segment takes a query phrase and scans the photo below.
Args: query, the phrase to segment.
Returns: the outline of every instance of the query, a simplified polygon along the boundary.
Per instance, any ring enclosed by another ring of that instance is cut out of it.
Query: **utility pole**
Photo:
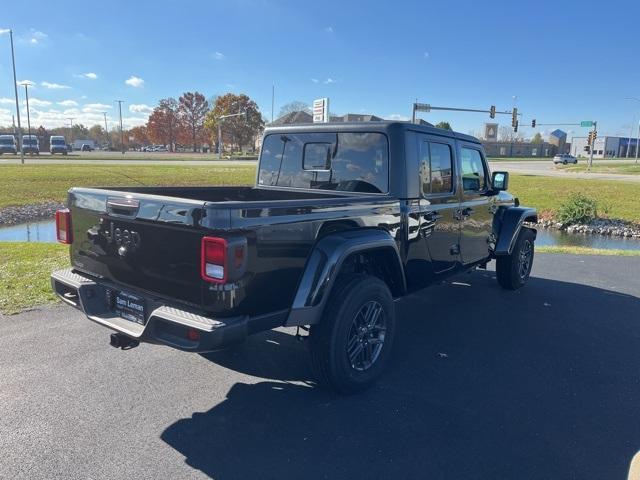
[[[67,118],[67,121],[68,119],[70,123],[69,132],[69,141],[72,142],[73,142],[72,134],[73,130],[73,122],[74,118],[72,117]]]
[[[27,112],[28,128],[28,136],[30,144],[31,144],[31,138],[30,119],[29,104],[28,89],[29,85],[30,84],[26,83],[21,84],[25,87],[26,103]]]
[[[107,113],[105,112],[103,112],[105,128],[107,144],[109,148],[110,146],[110,141],[108,129],[107,120]]]
[[[638,122],[638,128],[636,140],[635,157],[635,162],[637,165],[638,161],[638,151],[640,148],[640,119]]]
[[[16,112],[18,127],[18,139],[19,143],[20,151],[21,164],[24,164],[24,160],[23,143],[21,127],[20,120],[20,115],[18,94],[15,61],[14,49],[13,38],[12,30],[9,30],[11,48],[12,58],[13,73],[14,87],[15,96]]]
[[[634,118],[631,124],[630,130],[630,134],[628,138],[628,140],[626,152],[626,157],[628,160],[629,156],[629,152],[631,147],[631,138],[633,133],[635,118]]]
[[[123,127],[122,118],[122,111],[121,107],[123,102],[125,102],[122,100],[114,100],[118,103],[119,107],[119,112],[120,128],[121,146],[121,150],[123,155],[125,154],[124,139]]]

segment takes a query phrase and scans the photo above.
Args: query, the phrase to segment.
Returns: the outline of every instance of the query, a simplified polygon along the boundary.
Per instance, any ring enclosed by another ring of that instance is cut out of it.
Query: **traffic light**
[[[597,131],[595,130],[593,130],[593,139],[594,143],[597,137]]]
[[[583,148],[584,151],[588,153],[590,152],[590,147],[589,145],[585,145]]]
[[[518,131],[519,122],[516,120],[515,124],[513,128],[514,133]]]
[[[518,112],[517,108],[514,107],[512,113],[512,127],[517,128],[517,118]]]
[[[531,123],[531,127],[534,128],[536,127],[536,119],[533,119]]]
[[[588,134],[588,145],[590,146],[594,144],[596,137],[596,132],[594,131],[590,131]]]
[[[495,117],[496,112],[496,108],[493,104],[490,108],[490,118],[494,119]]]

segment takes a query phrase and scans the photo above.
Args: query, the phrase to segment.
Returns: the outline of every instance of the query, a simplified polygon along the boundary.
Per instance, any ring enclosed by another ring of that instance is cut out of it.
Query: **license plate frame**
[[[126,291],[116,291],[114,297],[114,309],[116,314],[120,317],[126,320],[143,325],[145,324],[146,318],[146,302],[144,298]]]

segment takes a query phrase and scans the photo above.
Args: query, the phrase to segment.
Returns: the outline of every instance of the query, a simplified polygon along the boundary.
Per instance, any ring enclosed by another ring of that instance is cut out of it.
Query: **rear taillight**
[[[56,222],[56,233],[58,242],[65,244],[72,244],[71,215],[69,209],[65,208],[57,211],[55,216]]]
[[[203,237],[201,245],[201,276],[203,280],[215,283],[224,283],[227,278],[228,269],[227,254],[227,240],[216,237]]]

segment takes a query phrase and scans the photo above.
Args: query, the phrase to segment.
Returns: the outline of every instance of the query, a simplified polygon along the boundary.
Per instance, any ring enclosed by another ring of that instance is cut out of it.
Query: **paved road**
[[[0,319],[0,478],[188,478],[245,479],[354,478],[625,479],[631,458],[640,448],[640,275],[640,258],[538,255],[530,285],[515,293],[499,290],[491,272],[480,271],[431,288],[399,303],[400,325],[394,359],[381,384],[364,394],[338,398],[313,387],[304,345],[282,330],[253,337],[240,352],[211,354],[205,357],[147,345],[123,353],[108,346],[108,332],[63,306]]]
[[[590,172],[571,172],[564,170],[560,167],[554,165],[551,159],[539,161],[528,161],[490,162],[492,172],[493,171],[505,170],[514,173],[530,175],[570,178],[597,179],[615,180],[624,181],[640,182],[640,175],[602,173]],[[612,164],[612,162],[618,164],[633,163],[633,161],[628,161],[594,160],[594,164]],[[586,161],[581,159],[580,162]]]

